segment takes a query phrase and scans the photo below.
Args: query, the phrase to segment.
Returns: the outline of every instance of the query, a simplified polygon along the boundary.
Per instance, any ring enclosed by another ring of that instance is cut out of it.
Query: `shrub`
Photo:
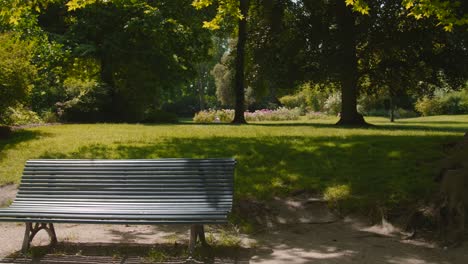
[[[3,120],[5,124],[10,125],[21,125],[32,124],[43,123],[42,119],[38,116],[38,114],[30,110],[23,106],[23,105],[20,104],[14,107],[8,107],[5,112]]]
[[[441,114],[463,114],[468,113],[468,89],[464,91],[457,91],[448,93],[444,96],[439,99],[440,105]]]
[[[432,99],[428,97],[423,97],[423,98],[417,101],[415,105],[415,109],[424,116],[435,115],[437,115],[441,113],[441,106],[439,101],[436,97]]]
[[[275,110],[269,110],[267,109],[257,110],[253,112],[245,112],[245,117],[247,121],[279,121],[294,120],[298,120],[300,117],[301,111],[302,110],[298,107],[291,109],[290,109],[283,107],[281,107]]]
[[[306,114],[306,118],[310,120],[315,119],[325,119],[330,118],[330,116],[322,112],[317,112],[311,111]]]
[[[17,104],[25,101],[29,95],[37,75],[37,68],[31,63],[32,55],[32,43],[22,41],[12,34],[0,34],[0,118],[6,119],[6,111],[9,107],[13,107]]]
[[[253,112],[245,112],[244,115],[247,121],[277,121],[294,120],[298,120],[300,117],[301,110],[298,108],[289,109],[284,107],[281,107],[275,110],[261,109],[263,110],[257,110]],[[227,123],[232,121],[234,117],[234,110],[229,109],[217,110],[206,110],[196,113],[193,119],[195,123],[211,123],[216,122]]]
[[[64,88],[66,92],[67,101],[55,103],[58,109],[59,118],[67,121],[80,122],[97,122],[106,120],[106,114],[104,109],[109,103],[109,98],[107,95],[107,88],[93,80],[82,80],[70,78],[64,82]]]
[[[326,113],[333,115],[335,115],[341,112],[341,93],[337,92],[332,94],[326,99],[324,106],[324,109]]]
[[[302,109],[306,109],[310,111],[323,111],[325,102],[329,96],[330,92],[334,90],[334,87],[330,85],[326,87],[317,84],[305,83],[299,87],[299,91],[292,95],[287,95],[279,98],[280,103],[288,108],[294,108],[298,107]]]
[[[468,88],[463,89],[465,90],[448,92],[438,91],[433,98],[424,97],[416,102],[415,109],[423,115],[426,116],[431,115],[454,114],[464,114],[468,113]]]
[[[217,110],[210,109],[208,110],[200,111],[196,113],[193,119],[194,122],[199,123],[209,123],[218,122],[227,123],[232,121],[234,117],[234,110],[227,109]]]
[[[41,115],[42,120],[47,123],[55,123],[59,122],[59,118],[56,113],[55,113],[51,111],[45,111],[47,112],[43,112]]]
[[[178,118],[176,114],[174,113],[164,111],[160,110],[151,110],[146,113],[143,122],[148,123],[176,123],[178,122]]]
[[[411,110],[403,109],[404,108],[399,108],[395,110],[395,116],[401,118],[409,118],[418,117],[419,115],[419,114]]]
[[[280,103],[286,107],[288,108],[303,107],[306,105],[306,101],[304,96],[303,93],[297,93],[299,94],[291,95],[287,95],[280,98],[279,99]]]

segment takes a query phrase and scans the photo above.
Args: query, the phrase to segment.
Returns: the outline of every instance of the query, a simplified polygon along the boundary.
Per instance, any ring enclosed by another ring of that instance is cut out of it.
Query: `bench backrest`
[[[29,160],[26,164],[17,196],[14,203],[17,205],[22,204],[55,205],[59,204],[68,205],[107,206],[113,207],[135,205],[135,209],[140,204],[171,208],[195,207],[203,209],[230,211],[232,206],[233,190],[233,179],[235,160],[231,159],[160,159],[156,160]]]

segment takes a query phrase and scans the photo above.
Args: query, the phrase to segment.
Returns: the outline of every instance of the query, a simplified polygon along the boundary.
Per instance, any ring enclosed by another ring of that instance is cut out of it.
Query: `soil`
[[[356,217],[338,218],[328,211],[321,201],[310,197],[294,198],[286,199],[276,199],[266,207],[258,203],[252,206],[271,213],[265,220],[270,222],[269,226],[250,235],[236,233],[236,228],[229,225],[224,227],[214,226],[207,226],[207,235],[212,244],[219,244],[211,249],[216,252],[209,263],[314,263],[325,264],[338,263],[342,264],[351,263],[454,264],[468,263],[468,243],[463,244],[455,248],[444,248],[428,241],[407,239],[407,234],[385,221],[377,225],[371,225]],[[24,232],[24,224],[10,223],[0,223],[0,263],[139,263],[147,261],[148,251],[171,248],[178,254],[172,257],[172,261],[184,261],[184,254],[177,256],[187,245],[189,227],[181,225],[169,225],[149,226],[56,224],[56,230],[60,243],[55,250],[45,247],[49,242],[46,232],[42,231],[33,239],[33,249],[45,249],[45,253],[39,256],[25,257],[19,253]],[[15,195],[15,185],[0,187],[0,203],[4,203]],[[231,243],[225,234],[234,234],[240,239],[240,243]],[[224,250],[220,250],[219,242],[224,245]],[[122,254],[122,247],[127,250]],[[242,207],[253,207],[245,204]]]

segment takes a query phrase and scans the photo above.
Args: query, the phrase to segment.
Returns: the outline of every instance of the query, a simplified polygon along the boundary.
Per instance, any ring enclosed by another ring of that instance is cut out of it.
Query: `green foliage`
[[[107,93],[106,89],[93,80],[81,80],[73,78],[68,78],[63,82],[64,96],[65,101],[56,103],[57,108],[57,112],[60,118],[67,121],[78,122],[91,122],[102,121],[106,119],[102,115],[104,106],[106,101]]]
[[[257,110],[253,112],[245,112],[244,116],[247,121],[277,121],[298,120],[302,112],[300,108],[296,108],[290,109],[283,107],[281,107],[275,110],[261,109],[263,110]],[[229,109],[215,110],[207,110],[201,111],[195,114],[193,121],[197,123],[228,123],[232,121],[234,117],[234,110]]]
[[[339,203],[345,200],[349,200],[350,198],[351,193],[352,193],[349,185],[347,185],[341,184],[343,185],[338,185],[327,187],[324,191],[323,197],[331,206],[339,208],[340,204]]]
[[[33,83],[37,77],[37,68],[31,63],[33,43],[21,40],[11,33],[0,34],[0,122],[6,118],[5,111],[8,107],[13,106],[19,103],[26,102],[33,86]]]
[[[223,106],[230,107],[234,106],[235,102],[234,89],[234,58],[235,51],[236,41],[230,40],[229,43],[230,50],[226,51],[222,56],[220,62],[216,64],[213,68],[210,73],[214,77],[216,89],[216,96],[218,100]]]
[[[436,99],[432,99],[426,96],[419,100],[417,102],[415,105],[415,109],[424,116],[436,115],[441,112],[440,102]]]
[[[215,16],[212,20],[203,22],[203,27],[213,30],[217,30],[220,29],[222,24],[224,24],[233,19],[244,19],[239,9],[239,4],[238,0],[193,0],[192,5],[197,9],[202,9],[208,7],[212,5],[217,5],[217,12]]]
[[[46,111],[41,113],[41,119],[46,123],[56,123],[60,121],[58,116],[57,113],[50,111]]]
[[[429,1],[425,0],[402,0],[402,3],[405,7],[410,13],[409,14],[417,19],[433,17],[434,17],[438,20],[440,25],[443,25],[446,31],[452,31],[454,26],[462,26],[468,24],[468,14],[463,12],[458,12],[464,3],[463,1],[437,0],[433,0]]]
[[[260,110],[257,110],[253,112],[245,112],[245,119],[248,121],[278,121],[297,120],[299,119],[302,111],[298,107],[290,109],[285,107],[280,107],[280,108],[273,110],[264,109]]]
[[[341,112],[341,93],[339,92],[334,92],[336,93],[332,93],[326,100],[324,104],[323,108],[325,112],[332,115],[336,115]]]
[[[210,109],[208,110],[201,111],[197,113],[196,113],[193,119],[194,122],[199,123],[228,123],[232,121],[234,116],[234,110],[228,109],[216,110]]]
[[[412,110],[409,110],[401,108],[397,108],[395,111],[395,116],[398,118],[412,118],[420,116],[419,114]]]
[[[142,121],[146,123],[176,123],[178,122],[178,118],[176,114],[159,110],[149,110],[149,111],[145,113],[145,117]]]
[[[157,263],[166,261],[168,257],[165,252],[161,251],[162,250],[151,249],[148,253],[147,260],[149,260],[151,262],[157,262]]]
[[[23,104],[19,104],[13,107],[9,107],[5,110],[3,122],[8,125],[19,125],[34,124],[38,124],[43,123],[43,121],[36,112],[34,112],[29,109],[27,109]]]
[[[307,115],[305,115],[308,120],[321,120],[326,119],[333,118],[333,116],[328,115],[322,112],[318,112],[310,111],[305,114]]]
[[[451,114],[464,114],[468,113],[468,88],[461,91],[441,92],[437,93],[433,98],[426,96],[416,102],[415,106],[416,110],[424,116],[436,115]]]
[[[322,87],[319,85],[314,85],[308,82],[301,85],[296,93],[292,95],[287,95],[279,98],[279,102],[288,108],[293,108],[298,107],[305,110],[318,112],[322,111],[326,111],[325,107],[325,103],[328,98],[334,89],[334,86]]]

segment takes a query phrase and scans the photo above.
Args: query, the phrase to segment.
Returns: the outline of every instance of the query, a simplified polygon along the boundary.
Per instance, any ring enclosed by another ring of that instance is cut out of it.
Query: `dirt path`
[[[243,248],[251,248],[247,261],[241,263],[341,263],[373,263],[438,264],[461,264],[468,263],[468,249],[466,245],[459,248],[444,250],[422,242],[404,240],[394,237],[379,234],[377,229],[372,231],[352,220],[323,225],[303,224],[284,227],[244,239]],[[74,252],[69,252],[65,255],[80,255],[85,257],[93,263],[101,258],[92,253],[88,256],[82,252],[84,248],[94,245],[107,245],[99,247],[104,251],[102,255],[112,258],[112,249],[117,247],[121,244],[136,244],[142,247],[158,244],[177,243],[186,245],[188,234],[187,227],[181,226],[124,226],[102,225],[57,225],[58,240],[70,244],[79,243]],[[23,225],[3,223],[0,226],[0,258],[6,261],[5,257],[20,249],[24,230]],[[35,246],[48,244],[48,239],[44,232],[39,234],[34,241]],[[48,260],[55,258],[63,258],[63,254],[57,255],[47,255]]]
[[[328,264],[337,263],[344,264],[348,263],[427,264],[468,264],[468,242],[458,248],[443,249],[422,241],[404,240],[391,225],[369,226],[357,219],[331,220],[329,212],[318,213],[324,211],[323,207],[315,205],[313,214],[300,212],[303,205],[290,201],[285,201],[271,209],[278,211],[278,216],[286,223],[250,236],[236,234],[241,240],[241,246],[231,246],[231,253],[221,260],[217,259],[214,263],[289,263],[294,264],[309,263]],[[188,227],[175,225],[161,226],[87,225],[65,224],[57,224],[56,228],[60,246],[64,249],[46,254],[33,263],[139,263],[156,244],[162,247],[175,247],[185,249],[188,241]],[[24,232],[24,224],[0,223],[0,263],[29,263],[30,259],[21,258],[13,259],[6,256],[18,255]],[[233,244],[232,239],[228,233],[232,228],[208,227],[208,238],[219,244]],[[0,204],[15,196],[15,186],[0,187]],[[33,241],[33,246],[48,245],[48,237],[42,230]],[[126,246],[128,252],[134,252],[133,256],[121,256],[118,249]],[[297,215],[301,223],[292,223],[286,216]],[[313,222],[318,220],[323,222],[319,224],[302,223],[308,221]],[[142,249],[148,249],[140,257],[138,253]]]

